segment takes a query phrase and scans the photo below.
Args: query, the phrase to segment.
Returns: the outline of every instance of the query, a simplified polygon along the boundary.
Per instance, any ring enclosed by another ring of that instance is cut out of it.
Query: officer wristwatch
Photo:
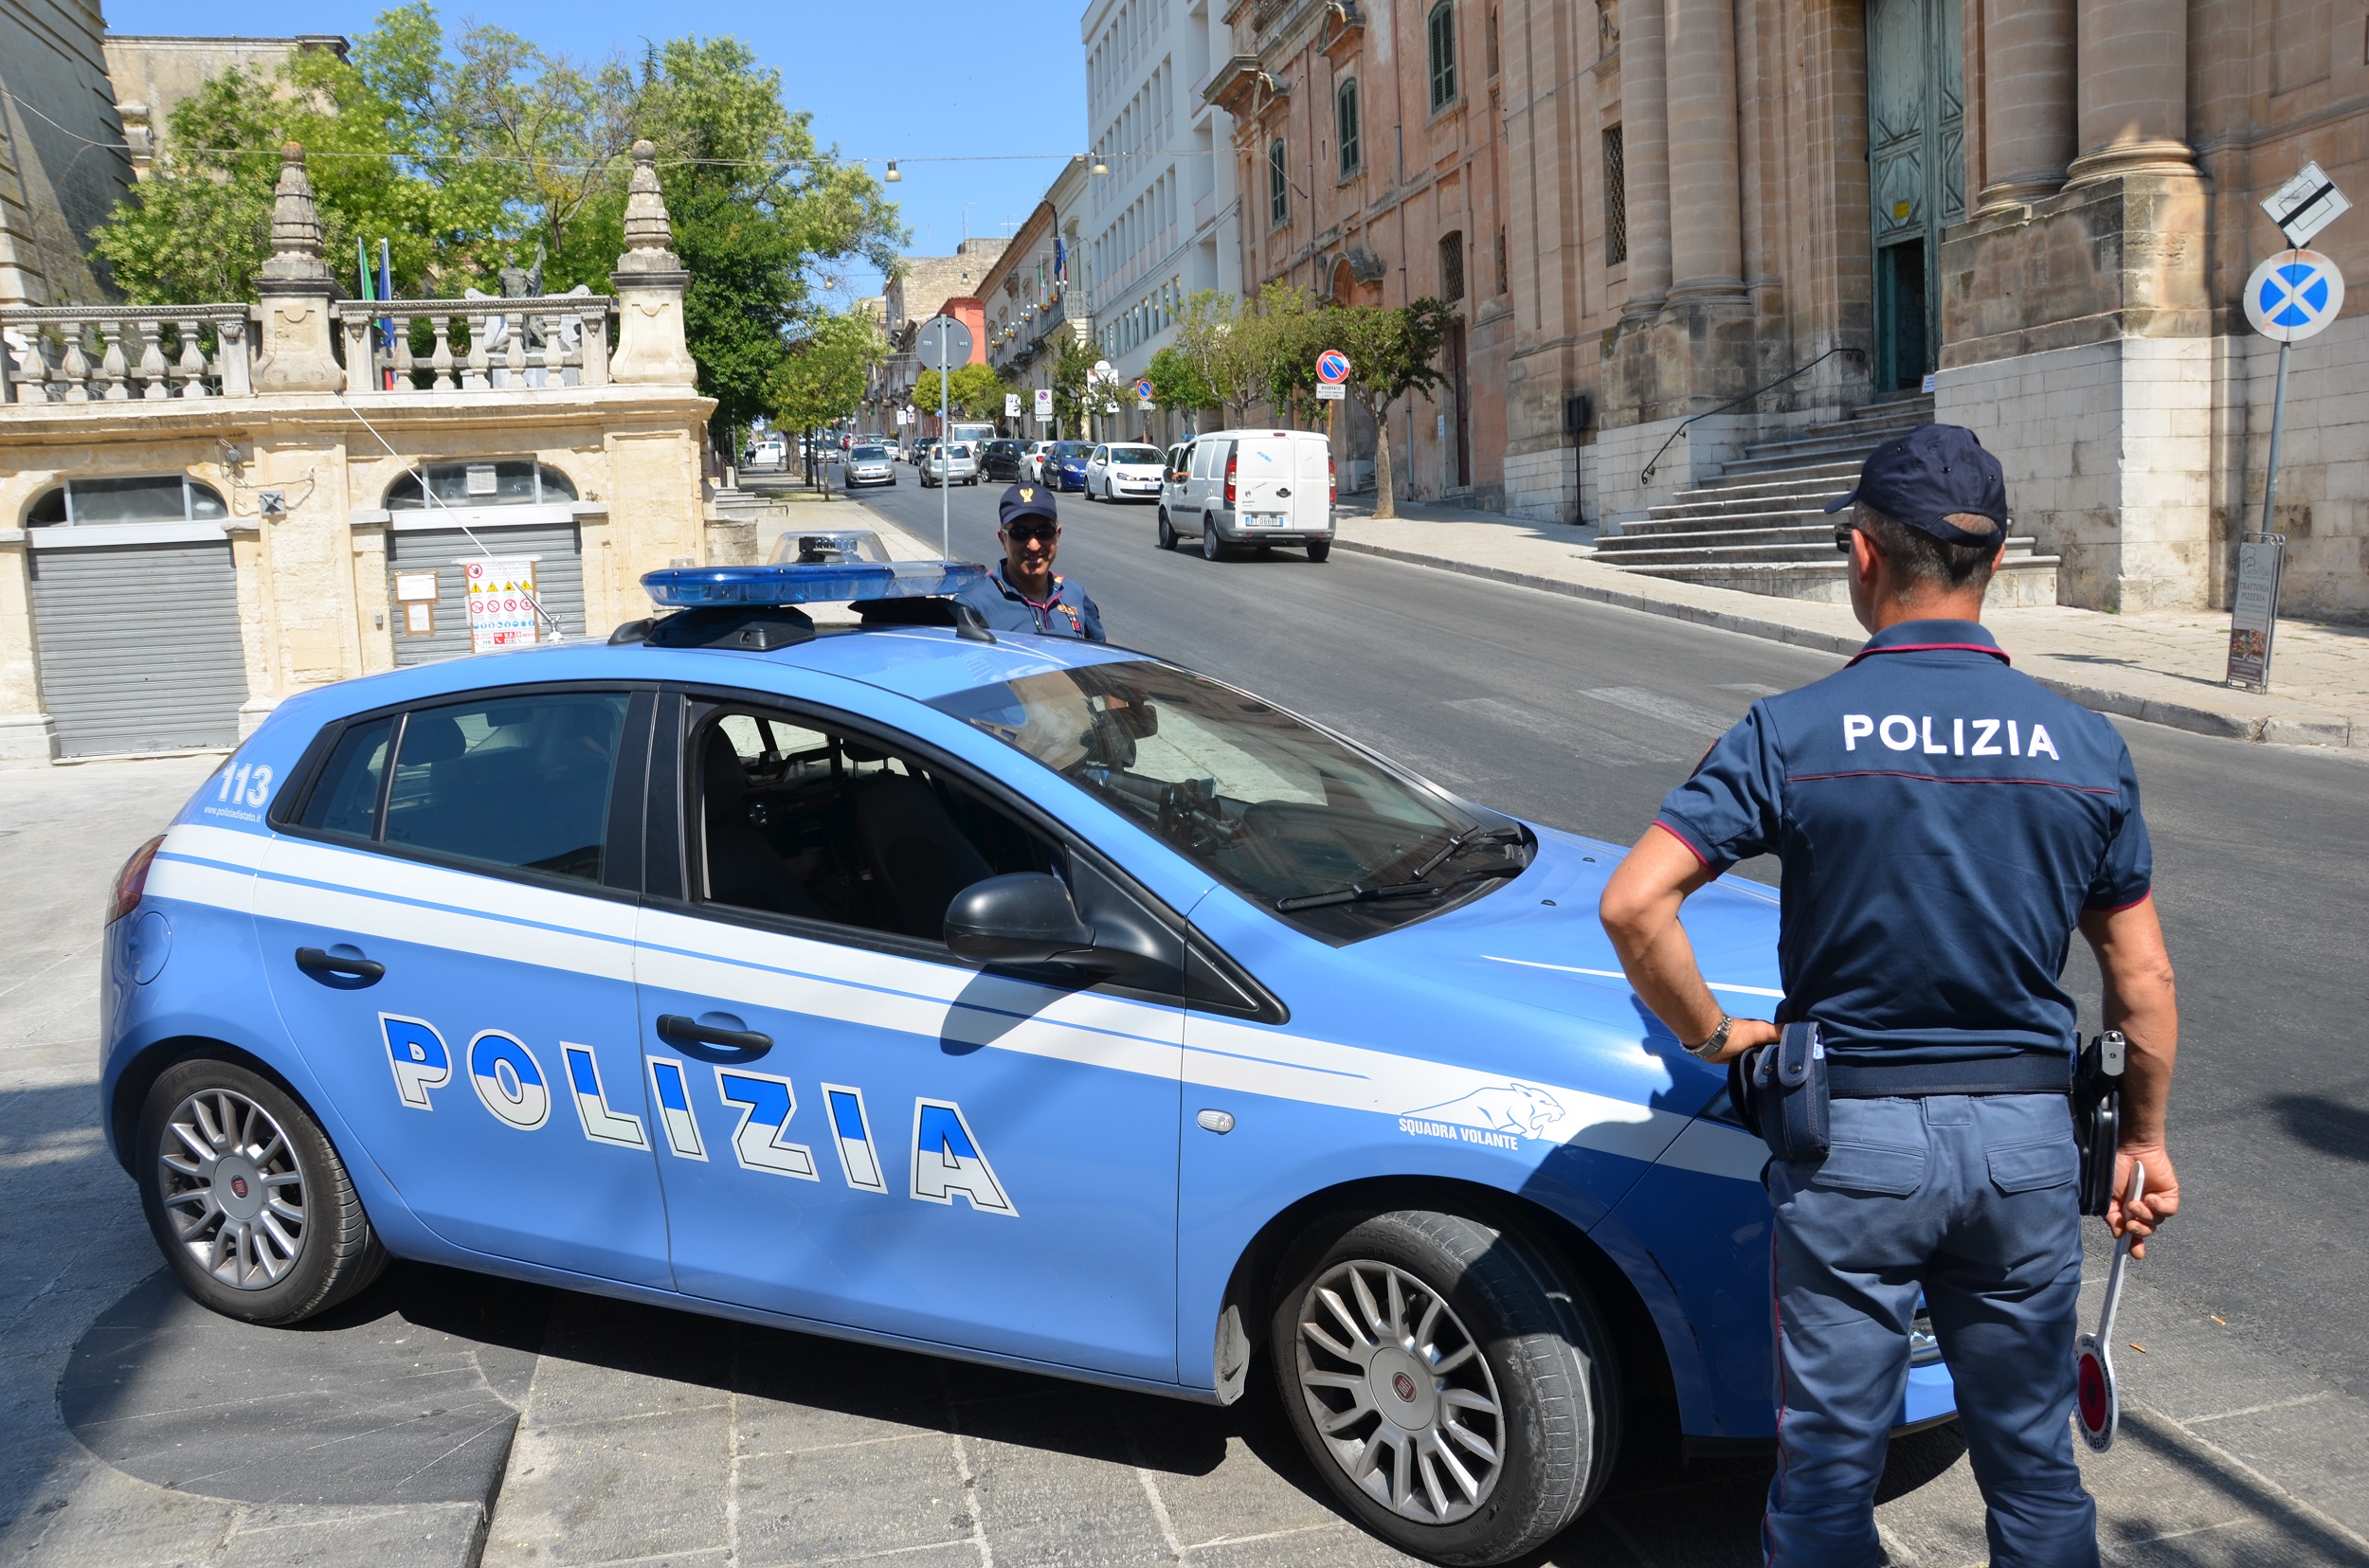
[[[1685,1046],[1690,1054],[1706,1061],[1713,1061],[1727,1048],[1734,1020],[1723,1012],[1720,1021],[1712,1033],[1702,1044]]]

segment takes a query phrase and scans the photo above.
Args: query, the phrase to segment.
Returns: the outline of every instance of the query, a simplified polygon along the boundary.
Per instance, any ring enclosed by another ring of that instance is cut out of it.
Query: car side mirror
[[[1083,955],[1093,947],[1095,932],[1081,920],[1067,887],[1058,878],[1045,873],[1016,873],[987,878],[961,891],[949,903],[943,927],[947,946],[959,957],[990,965],[1040,964]]]

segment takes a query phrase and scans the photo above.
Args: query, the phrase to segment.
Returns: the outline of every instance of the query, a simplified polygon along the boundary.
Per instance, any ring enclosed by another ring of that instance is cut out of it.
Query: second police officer
[[[2129,1037],[2116,1194],[2143,1162],[2144,1197],[2108,1209],[2109,1224],[2143,1238],[2179,1208],[2162,1130],[2178,1028],[2172,971],[2150,893],[2151,853],[2127,748],[2109,723],[2015,671],[1979,618],[2009,522],[2001,468],[1966,429],[1933,424],[1882,445],[1866,460],[1837,548],[1849,551],[1852,606],[1872,638],[1845,669],[1804,689],[1763,699],[1713,747],[1607,884],[1600,911],[1635,990],[1691,1053],[1723,1063],[1779,1037],[1779,1024],[1815,1023],[1831,1095],[1824,1157],[1770,1160],[1780,1454],[1762,1525],[1766,1562],[1791,1568],[1859,1568],[1881,1560],[1872,1506],[1908,1365],[1908,1334],[1921,1293],[1951,1372],[1996,1568],[2096,1564],[2096,1512],[2072,1458],[2075,1312],[2081,1271],[2076,1151],[2068,1103],[2079,1021],[2059,979],[2075,928],[2094,948],[2104,977],[2105,1026]],[[1765,852],[1782,859],[1780,954],[1784,996],[1776,1022],[1728,1017],[1704,982],[1679,916],[1684,898],[1741,860]]]
[[[985,579],[961,594],[962,601],[981,615],[989,629],[1073,637],[1094,641],[1106,640],[1097,605],[1082,588],[1053,570],[1061,532],[1054,496],[1047,487],[1025,481],[1010,486],[999,499],[999,541],[1005,554]]]

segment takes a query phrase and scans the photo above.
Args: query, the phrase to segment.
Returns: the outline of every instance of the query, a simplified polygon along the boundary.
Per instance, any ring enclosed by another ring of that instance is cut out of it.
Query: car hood
[[[1525,874],[1455,910],[1354,945],[1360,962],[1397,975],[1425,975],[1446,987],[1583,1020],[1643,1044],[1672,1075],[1671,1100],[1707,1104],[1725,1083],[1725,1072],[1696,1063],[1633,993],[1596,912],[1603,885],[1627,850],[1531,823],[1538,837],[1538,854]],[[1781,996],[1777,952],[1779,900],[1775,889],[1724,877],[1689,898],[1683,917],[1704,975],[1723,1007],[1741,1016],[1771,1017]]]
[[[1165,471],[1160,464],[1133,463],[1115,463],[1109,466],[1109,471],[1121,478],[1132,478],[1160,479],[1165,477]]]

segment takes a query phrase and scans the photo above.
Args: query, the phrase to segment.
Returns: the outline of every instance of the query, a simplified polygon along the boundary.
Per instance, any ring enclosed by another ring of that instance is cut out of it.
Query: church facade
[[[1603,536],[1671,513],[1690,488],[1742,468],[1800,473],[1805,494],[1853,434],[1933,417],[1973,427],[2008,468],[2015,532],[2057,564],[2058,600],[2106,610],[2225,606],[2235,542],[2260,516],[2276,348],[2250,332],[2239,297],[2250,270],[2285,243],[2257,204],[2309,161],[2369,200],[2369,9],[2346,0],[1237,0],[1234,56],[1205,89],[1233,112],[1244,202],[1281,194],[1245,232],[1244,289],[1279,278],[1358,303],[1454,297],[1461,317],[1446,397],[1406,410],[1417,493],[1594,527]],[[2275,530],[2288,540],[2288,612],[2369,618],[2369,333],[2354,310],[2292,353]],[[2369,213],[2339,220],[2315,244],[2348,269],[2369,262]],[[1350,97],[1360,159],[1342,156]]]

